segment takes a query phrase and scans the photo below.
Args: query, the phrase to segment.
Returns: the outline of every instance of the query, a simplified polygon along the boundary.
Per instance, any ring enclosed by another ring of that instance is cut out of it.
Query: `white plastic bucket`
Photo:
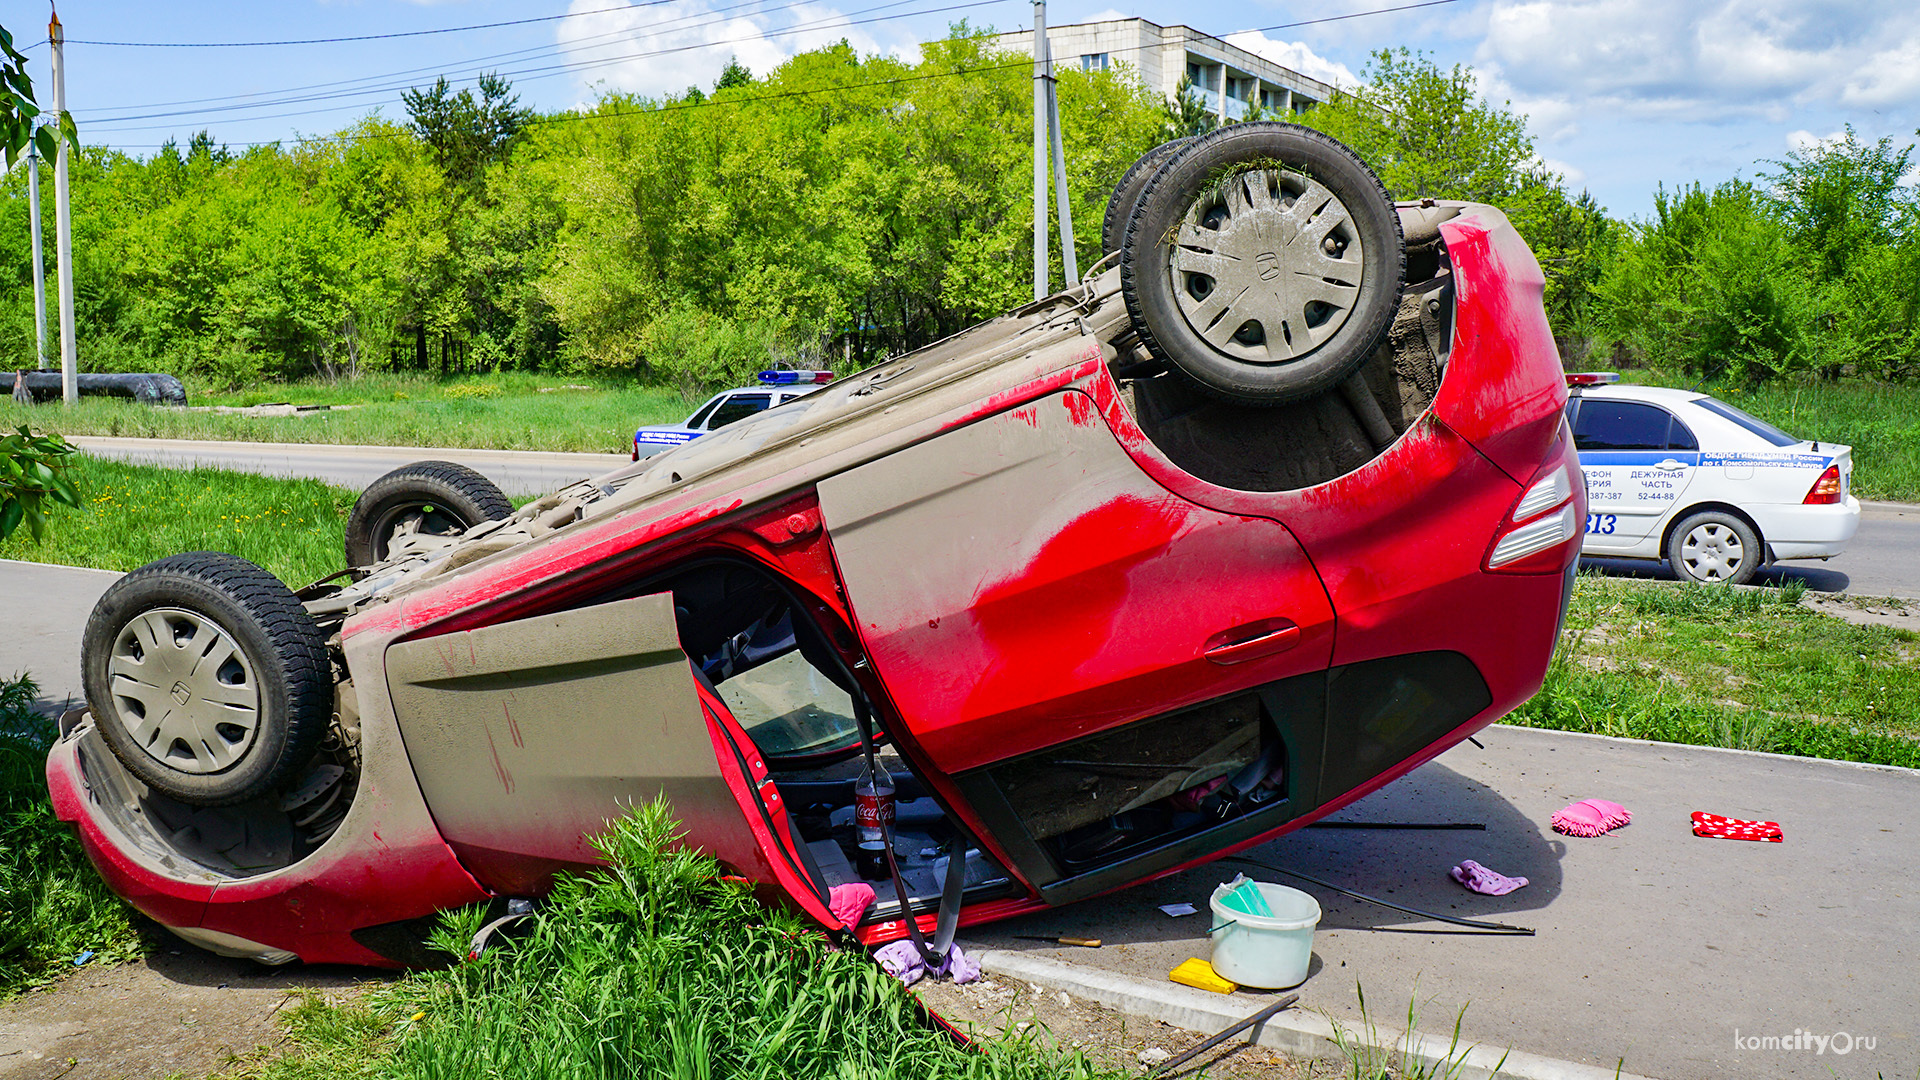
[[[1211,963],[1217,974],[1240,985],[1264,989],[1288,988],[1304,982],[1309,972],[1314,932],[1323,912],[1315,899],[1307,893],[1281,885],[1255,881],[1256,886],[1274,914],[1271,918],[1248,914],[1222,906],[1222,899],[1234,889],[1235,882],[1221,884],[1209,901],[1213,919]]]

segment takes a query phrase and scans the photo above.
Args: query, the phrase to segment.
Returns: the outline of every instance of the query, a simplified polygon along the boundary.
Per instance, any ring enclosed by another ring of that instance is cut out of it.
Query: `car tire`
[[[1185,146],[1189,139],[1183,137],[1156,146],[1138,158],[1121,177],[1109,199],[1105,212],[1102,231],[1103,253],[1110,255],[1120,249],[1124,236],[1125,228],[1142,191],[1159,167]]]
[[[348,567],[357,568],[373,565],[386,559],[391,541],[402,531],[409,530],[437,535],[455,536],[484,521],[509,517],[513,506],[501,490],[483,475],[465,466],[443,461],[414,462],[386,474],[365,489],[351,510],[345,532],[345,551]]]
[[[1345,146],[1322,134],[1290,123],[1240,123],[1191,139],[1159,167],[1145,185],[1128,219],[1120,255],[1122,291],[1135,329],[1147,349],[1217,397],[1252,405],[1277,405],[1318,396],[1345,381],[1372,355],[1392,323],[1404,281],[1405,251],[1398,214],[1375,174]]]
[[[1753,527],[1742,518],[1722,511],[1704,511],[1687,516],[1672,530],[1667,539],[1665,555],[1674,572],[1681,580],[1702,583],[1739,585],[1749,582],[1765,559],[1761,541]]]
[[[159,793],[196,806],[223,806],[255,799],[280,787],[311,759],[332,720],[333,680],[323,634],[290,589],[267,571],[234,555],[194,551],[158,560],[127,574],[107,589],[95,606],[84,631],[82,654],[84,690],[97,727],[110,750],[133,775]]]

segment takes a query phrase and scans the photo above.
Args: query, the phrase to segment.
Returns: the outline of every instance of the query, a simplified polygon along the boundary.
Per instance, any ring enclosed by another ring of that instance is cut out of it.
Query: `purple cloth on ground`
[[[917,948],[911,940],[900,940],[883,946],[874,953],[874,958],[888,974],[898,979],[906,986],[911,986],[928,973],[936,977],[950,976],[956,984],[969,983],[981,978],[981,969],[978,963],[966,955],[958,945],[952,945],[940,965],[930,970],[924,962]]]
[[[1501,896],[1526,886],[1529,882],[1526,877],[1508,877],[1493,871],[1469,858],[1451,869],[1449,876],[1470,890],[1484,895]]]

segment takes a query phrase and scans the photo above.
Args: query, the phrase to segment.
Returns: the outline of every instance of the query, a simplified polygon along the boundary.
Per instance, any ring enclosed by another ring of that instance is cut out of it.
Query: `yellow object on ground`
[[[1171,971],[1169,977],[1174,982],[1201,989],[1222,993],[1232,993],[1238,988],[1236,984],[1218,975],[1208,961],[1196,958],[1189,958]]]

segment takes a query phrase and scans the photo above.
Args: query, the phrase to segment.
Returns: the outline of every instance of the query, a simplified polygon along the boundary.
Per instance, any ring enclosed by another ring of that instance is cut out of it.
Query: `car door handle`
[[[1209,638],[1203,649],[1203,655],[1215,664],[1232,665],[1268,656],[1287,650],[1298,644],[1301,634],[1300,627],[1289,618],[1271,618],[1217,633]]]
[[[1671,459],[1667,459],[1657,464],[1655,467],[1664,471],[1676,471],[1687,467],[1686,463]]]

